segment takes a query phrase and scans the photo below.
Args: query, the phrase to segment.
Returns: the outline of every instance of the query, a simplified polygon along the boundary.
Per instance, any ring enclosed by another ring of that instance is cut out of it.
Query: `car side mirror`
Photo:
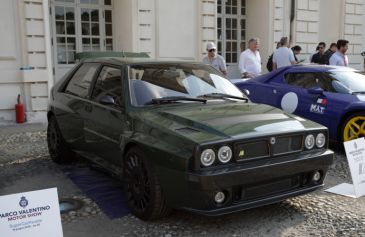
[[[322,88],[315,87],[317,88],[312,88],[308,89],[308,93],[314,95],[322,95],[324,91]]]
[[[248,89],[244,89],[242,90],[243,94],[244,94],[248,97],[250,95],[250,91]]]
[[[115,105],[115,102],[112,96],[106,95],[105,95],[101,97],[99,101],[101,104],[106,105]]]

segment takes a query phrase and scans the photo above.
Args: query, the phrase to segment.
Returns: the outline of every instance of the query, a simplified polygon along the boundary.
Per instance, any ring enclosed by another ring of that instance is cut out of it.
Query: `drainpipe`
[[[295,0],[291,0],[291,4],[290,19],[290,31],[289,40],[292,41],[293,37],[293,32],[294,24],[293,24],[295,17]]]
[[[47,71],[48,79],[47,83],[48,87],[48,98],[50,98],[50,91],[54,84],[53,66],[52,61],[52,53],[51,38],[50,25],[49,8],[49,4],[48,0],[43,0],[43,4],[44,22],[45,41],[46,57]]]

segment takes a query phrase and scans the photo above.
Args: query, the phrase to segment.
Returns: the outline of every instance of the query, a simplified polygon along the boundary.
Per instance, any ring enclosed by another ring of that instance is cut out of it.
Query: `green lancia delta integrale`
[[[220,73],[210,66],[199,63],[181,62],[164,62],[146,59],[110,58],[84,59],[58,82],[51,91],[48,115],[48,145],[51,158],[58,163],[71,161],[76,153],[99,164],[122,179],[130,208],[134,215],[144,220],[160,218],[168,214],[171,209],[181,209],[209,216],[220,215],[278,202],[287,198],[310,192],[322,187],[325,176],[333,160],[333,152],[328,149],[328,133],[326,128],[313,122],[286,114],[269,106],[250,103],[245,95]]]

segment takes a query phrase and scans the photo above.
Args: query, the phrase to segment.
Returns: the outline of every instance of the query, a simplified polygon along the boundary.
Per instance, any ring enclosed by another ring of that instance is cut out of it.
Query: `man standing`
[[[293,52],[292,50],[288,48],[289,40],[288,42],[288,37],[282,37],[280,41],[281,47],[277,49],[274,53],[273,58],[273,68],[275,69],[296,64],[296,63]]]
[[[325,53],[326,56],[329,63],[330,56],[331,57],[337,50],[337,44],[335,43],[331,43],[330,47]]]
[[[208,64],[212,66],[223,73],[225,75],[227,75],[227,69],[225,59],[221,56],[215,53],[217,49],[216,46],[213,42],[208,42],[206,46],[207,54],[203,59],[202,61],[204,64]]]
[[[253,38],[249,40],[247,49],[241,53],[239,61],[239,68],[241,75],[242,78],[253,78],[261,74],[261,58],[258,50],[259,44],[259,39],[257,38]]]
[[[297,62],[295,63],[299,63],[303,61],[300,61],[297,57],[298,53],[299,55],[302,49],[299,45],[295,45],[295,46],[291,48],[293,52],[295,61]]]
[[[337,41],[337,51],[331,57],[329,61],[330,65],[343,66],[348,66],[348,62],[349,63],[347,55],[345,55],[348,48],[348,45],[349,41],[340,39],[340,40]]]
[[[311,63],[314,63],[324,65],[326,64],[327,65],[329,64],[327,56],[325,54],[325,50],[326,44],[324,42],[320,42],[318,45],[318,52],[312,56]]]

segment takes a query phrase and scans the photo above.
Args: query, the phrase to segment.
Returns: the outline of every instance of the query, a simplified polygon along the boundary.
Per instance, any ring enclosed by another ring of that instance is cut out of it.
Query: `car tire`
[[[352,114],[346,118],[342,126],[340,137],[343,142],[355,139],[362,137],[365,137],[365,113],[363,112],[358,112]]]
[[[50,156],[53,161],[60,164],[62,163],[66,163],[72,161],[75,157],[75,153],[70,149],[68,145],[64,139],[58,126],[57,119],[53,116],[52,115],[49,119],[48,123],[47,132],[47,143]]]
[[[166,201],[161,188],[158,178],[154,173],[150,164],[143,153],[137,147],[133,147],[125,154],[123,172],[124,176],[125,188],[129,207],[134,215],[143,220],[149,220],[158,219],[167,216],[170,212],[171,209],[166,205]]]

